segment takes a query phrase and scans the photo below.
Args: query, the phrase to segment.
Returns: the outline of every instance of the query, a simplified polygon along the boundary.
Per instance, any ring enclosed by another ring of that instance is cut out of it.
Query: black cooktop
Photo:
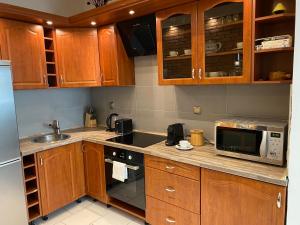
[[[166,137],[164,136],[157,135],[145,133],[135,132],[133,132],[133,133],[109,139],[107,141],[123,144],[130,145],[144,148],[153,145],[162,141],[166,140]]]

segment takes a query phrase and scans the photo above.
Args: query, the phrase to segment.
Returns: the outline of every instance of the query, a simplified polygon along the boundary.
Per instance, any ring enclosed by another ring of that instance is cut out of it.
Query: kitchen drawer
[[[165,171],[174,174],[189,178],[196,180],[200,180],[200,168],[195,166],[185,164],[157,157],[146,155],[145,158],[145,164],[146,166]]]
[[[170,174],[166,172],[152,168],[146,167],[145,173],[146,175],[146,195],[150,196],[163,201],[177,206],[198,214],[200,214],[200,182],[187,178],[176,175]]]
[[[152,225],[172,225],[170,224],[179,225],[200,225],[200,215],[198,214],[193,213],[172,205],[166,203],[151,197],[147,196],[146,201],[146,221]]]

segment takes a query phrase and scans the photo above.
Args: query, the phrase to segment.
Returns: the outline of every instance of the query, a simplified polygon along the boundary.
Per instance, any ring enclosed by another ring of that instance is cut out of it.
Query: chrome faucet
[[[55,135],[61,135],[60,126],[59,121],[57,120],[53,120],[52,124],[49,124],[49,127],[52,127],[54,131]]]

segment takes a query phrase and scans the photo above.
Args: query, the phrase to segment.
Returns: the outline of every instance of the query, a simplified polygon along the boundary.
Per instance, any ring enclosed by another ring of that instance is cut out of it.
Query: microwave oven
[[[223,120],[215,121],[215,150],[218,155],[226,156],[248,160],[281,166],[284,166],[286,161],[287,141],[288,124],[284,122],[275,122],[246,119],[227,119]]]

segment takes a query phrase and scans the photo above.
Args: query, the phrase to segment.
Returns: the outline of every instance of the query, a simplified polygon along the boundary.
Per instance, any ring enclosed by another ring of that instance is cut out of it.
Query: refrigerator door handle
[[[1,168],[7,166],[8,166],[17,162],[20,162],[21,161],[21,157],[19,157],[5,162],[1,162],[0,167]]]

